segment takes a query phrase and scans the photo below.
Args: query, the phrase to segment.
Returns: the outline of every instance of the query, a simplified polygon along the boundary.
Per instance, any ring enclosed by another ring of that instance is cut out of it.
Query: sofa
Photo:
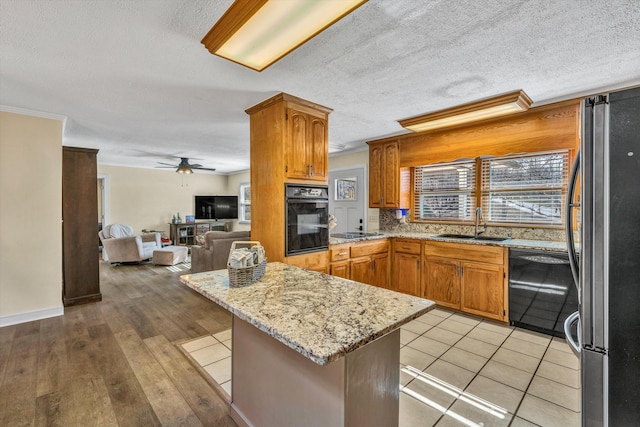
[[[145,260],[151,259],[153,255],[153,251],[162,247],[161,238],[161,233],[152,233],[134,236],[133,230],[130,226],[122,224],[110,224],[105,227],[98,233],[103,247],[103,260],[112,263],[139,262]]]
[[[228,258],[232,243],[235,241],[250,241],[250,231],[239,231],[235,232],[217,231],[208,231],[204,237],[204,246],[191,246],[191,272],[195,273],[222,269],[226,269]]]

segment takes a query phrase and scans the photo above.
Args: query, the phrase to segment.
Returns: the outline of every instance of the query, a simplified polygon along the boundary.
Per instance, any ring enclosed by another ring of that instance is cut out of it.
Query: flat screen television
[[[238,196],[195,196],[195,219],[238,219]]]

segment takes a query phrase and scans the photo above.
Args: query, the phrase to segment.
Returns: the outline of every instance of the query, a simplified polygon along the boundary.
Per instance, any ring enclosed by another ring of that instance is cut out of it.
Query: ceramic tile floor
[[[401,327],[400,372],[400,416],[399,423],[400,427],[455,426],[521,426],[563,427],[580,426],[581,398],[579,360],[561,339],[438,308]],[[231,392],[231,330],[181,344],[185,350],[230,396]]]

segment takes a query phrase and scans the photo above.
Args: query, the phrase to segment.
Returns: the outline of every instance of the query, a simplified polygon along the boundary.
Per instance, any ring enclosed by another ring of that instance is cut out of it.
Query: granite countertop
[[[350,239],[345,239],[330,237],[329,244],[336,244],[351,243],[361,241],[385,238],[404,238],[422,240],[438,241],[460,243],[482,245],[488,245],[505,247],[557,251],[567,252],[566,242],[538,240],[513,239],[509,239],[502,241],[489,241],[454,238],[446,238],[438,237],[434,234],[422,233],[400,232],[388,232],[371,236],[367,236]]]
[[[180,276],[180,281],[287,346],[320,365],[325,365],[396,329],[406,323],[435,308],[435,303],[428,300],[280,263],[269,263],[262,279],[248,286],[237,288],[230,288],[227,269]]]

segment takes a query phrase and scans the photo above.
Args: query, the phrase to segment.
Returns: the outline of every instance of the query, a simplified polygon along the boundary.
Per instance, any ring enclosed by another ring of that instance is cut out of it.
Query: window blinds
[[[475,209],[475,174],[475,161],[469,160],[458,162],[446,163],[416,167],[414,177],[414,204],[415,220],[470,220]]]
[[[557,225],[563,222],[562,212],[564,197],[566,193],[568,170],[568,152],[536,153],[528,155],[508,156],[482,159],[482,205],[485,217],[489,221],[495,223],[516,223]]]

